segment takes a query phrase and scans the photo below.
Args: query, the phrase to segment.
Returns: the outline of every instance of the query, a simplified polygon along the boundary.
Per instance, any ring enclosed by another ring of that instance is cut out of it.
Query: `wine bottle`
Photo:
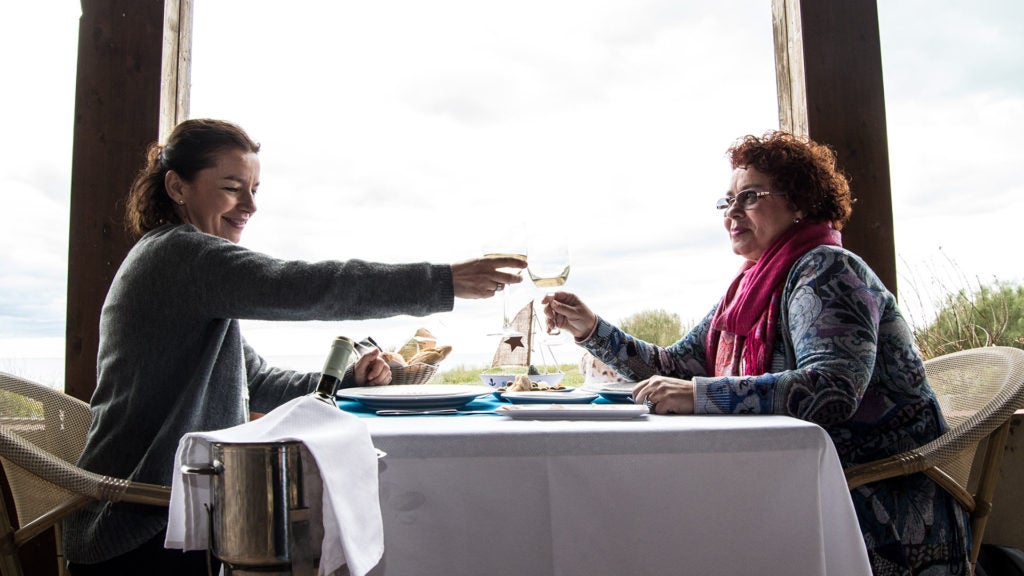
[[[314,394],[317,398],[335,406],[335,393],[341,383],[348,365],[358,357],[358,353],[356,353],[353,340],[344,336],[337,336],[334,341],[330,352],[325,362],[317,388]]]

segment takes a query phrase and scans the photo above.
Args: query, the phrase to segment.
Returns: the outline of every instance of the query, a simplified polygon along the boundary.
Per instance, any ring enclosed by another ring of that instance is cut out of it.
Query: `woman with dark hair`
[[[281,320],[338,320],[380,318],[404,314],[421,316],[453,309],[454,298],[485,298],[521,278],[498,268],[523,268],[525,263],[511,258],[478,259],[455,264],[382,264],[357,260],[312,262],[279,260],[237,245],[245,227],[258,208],[255,201],[260,179],[259,146],[237,125],[217,120],[188,120],[176,126],[165,144],[151,147],[145,168],[136,177],[127,202],[127,228],[139,238],[116,273],[101,312],[97,387],[91,400],[92,424],[79,465],[93,472],[141,482],[171,485],[177,442],[187,432],[218,430],[244,423],[252,412],[261,413],[314,390],[320,375],[273,368],[242,338],[238,319]],[[168,510],[158,507],[96,502],[65,521],[64,550],[73,574],[207,574],[206,553],[163,549]],[[345,376],[341,386],[387,385],[391,380],[389,365],[374,351],[362,356]]]
[[[596,315],[575,295],[563,292],[545,298],[547,324],[570,331],[580,345],[636,384],[632,396],[658,414],[784,414],[819,424],[829,433],[844,467],[883,458],[935,439],[947,428],[910,331],[892,295],[862,259],[841,247],[841,229],[850,216],[852,201],[848,184],[829,147],[782,132],[770,132],[763,137],[747,136],[728,150],[733,170],[729,191],[717,203],[734,252],[744,259],[741,270],[710,314],[679,341],[663,348],[636,339]],[[968,574],[969,526],[965,511],[927,476],[918,474],[860,486],[851,492],[875,575]]]

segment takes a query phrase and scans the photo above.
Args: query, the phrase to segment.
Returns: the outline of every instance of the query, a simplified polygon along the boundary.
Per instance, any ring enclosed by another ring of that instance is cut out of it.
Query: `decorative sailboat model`
[[[558,365],[550,348],[534,337],[537,332],[542,330],[539,319],[535,313],[534,304],[531,300],[516,314],[511,323],[512,335],[502,335],[491,363],[491,369],[479,375],[484,384],[497,388],[505,387],[519,374],[524,373],[521,369],[525,367],[530,380],[550,386],[557,386],[564,376],[563,372],[558,371]],[[546,372],[548,366],[555,368],[555,372]],[[538,370],[537,365],[544,367],[545,371]],[[539,355],[534,355],[535,348]]]

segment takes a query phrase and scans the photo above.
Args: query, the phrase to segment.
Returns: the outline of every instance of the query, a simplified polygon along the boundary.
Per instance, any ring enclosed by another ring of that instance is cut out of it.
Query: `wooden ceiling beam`
[[[70,213],[66,335],[65,390],[72,395],[88,402],[95,388],[100,310],[113,277],[132,244],[123,226],[124,201],[132,179],[144,161],[146,148],[180,119],[187,117],[191,15],[191,0],[82,0],[76,85]]]
[[[893,293],[897,293],[896,264],[892,209],[892,201],[877,4],[871,0],[772,0],[780,128],[829,145],[836,151],[840,165],[848,175],[856,202],[852,218],[843,231],[844,246],[862,257]]]

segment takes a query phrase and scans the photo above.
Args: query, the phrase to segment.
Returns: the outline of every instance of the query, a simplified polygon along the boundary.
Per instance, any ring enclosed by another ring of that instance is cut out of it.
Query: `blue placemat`
[[[493,410],[508,403],[500,400],[492,395],[478,397],[460,409],[468,411],[485,410]],[[336,401],[340,409],[361,417],[371,417],[375,418],[379,417],[374,409],[367,408],[357,401],[345,399],[340,399]],[[595,404],[611,404],[612,402],[600,397],[593,402]],[[436,417],[457,417],[474,416],[471,414],[455,415],[433,416]],[[556,393],[552,393],[553,395],[552,402],[556,402]]]

